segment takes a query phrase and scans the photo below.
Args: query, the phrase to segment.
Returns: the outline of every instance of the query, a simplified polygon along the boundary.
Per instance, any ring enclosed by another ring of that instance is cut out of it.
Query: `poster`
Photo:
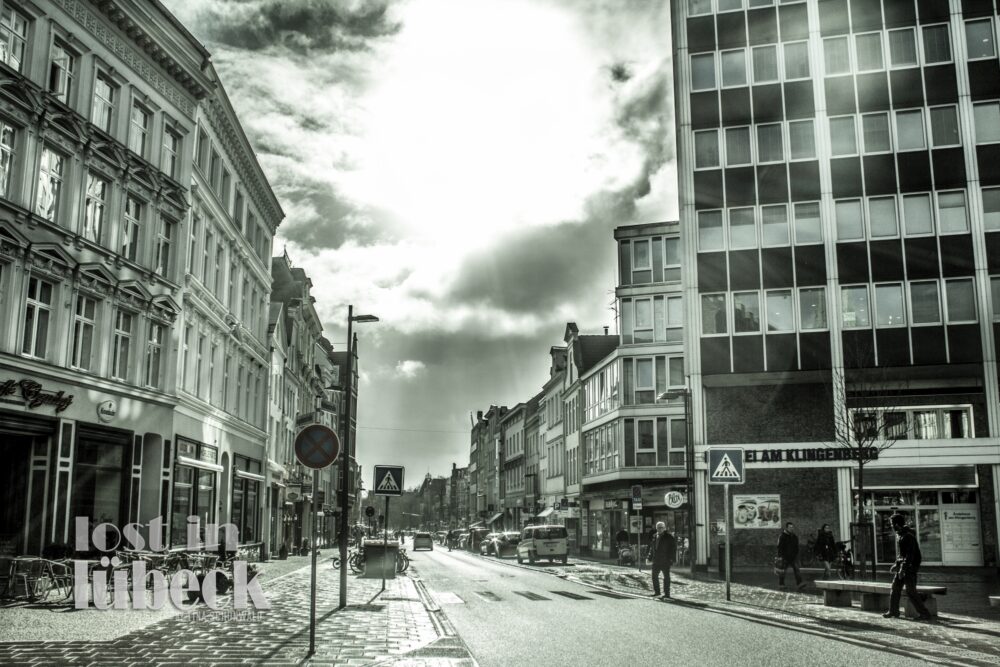
[[[781,512],[780,495],[733,495],[733,521],[735,529],[751,528],[756,529],[781,528]]]

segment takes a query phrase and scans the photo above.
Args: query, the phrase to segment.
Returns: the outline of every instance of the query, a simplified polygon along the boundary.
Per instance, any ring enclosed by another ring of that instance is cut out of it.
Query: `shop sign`
[[[781,527],[781,510],[780,495],[733,495],[733,520],[735,529],[768,529]]]
[[[619,510],[623,508],[623,501],[615,499],[604,499],[604,509],[609,510]]]
[[[677,490],[673,490],[666,493],[664,497],[664,502],[667,507],[672,509],[676,509],[682,506],[686,501],[685,494]]]
[[[745,463],[768,463],[791,462],[820,461],[854,461],[858,460],[859,453],[857,448],[850,449],[841,447],[821,447],[817,448],[781,449],[745,449]],[[879,449],[874,448],[865,448],[865,461],[878,460]]]
[[[104,423],[108,423],[114,420],[117,414],[117,405],[112,399],[98,404],[97,409],[97,415],[99,420]]]
[[[45,391],[39,383],[29,379],[23,379],[18,382],[9,378],[0,387],[0,397],[13,395],[19,390],[27,408],[36,408],[48,405],[54,406],[56,414],[62,412],[72,405],[74,395],[68,395],[63,391]]]
[[[286,487],[285,494],[286,500],[289,502],[298,502],[302,500],[302,490],[301,485],[291,485],[291,484]]]

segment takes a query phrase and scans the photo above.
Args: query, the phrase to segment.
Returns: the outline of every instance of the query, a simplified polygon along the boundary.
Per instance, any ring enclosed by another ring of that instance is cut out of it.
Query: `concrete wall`
[[[709,445],[765,443],[831,441],[833,437],[832,420],[832,395],[826,385],[812,384],[787,384],[732,387],[705,387],[707,441]]]

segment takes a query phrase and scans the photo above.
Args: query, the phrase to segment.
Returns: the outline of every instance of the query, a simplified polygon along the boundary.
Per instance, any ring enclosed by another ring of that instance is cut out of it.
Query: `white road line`
[[[452,592],[440,592],[430,591],[433,598],[437,601],[439,605],[450,604],[464,604],[464,601],[456,594]]]

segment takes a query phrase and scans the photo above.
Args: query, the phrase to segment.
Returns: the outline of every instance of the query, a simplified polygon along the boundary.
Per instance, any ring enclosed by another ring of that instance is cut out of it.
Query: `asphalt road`
[[[520,568],[457,550],[450,552],[436,545],[434,551],[410,552],[412,567],[482,667],[529,666],[639,665],[645,667],[656,665],[806,665],[813,667],[824,665],[913,665],[925,663],[903,656],[804,633],[652,599],[602,595],[594,589],[532,569]]]

